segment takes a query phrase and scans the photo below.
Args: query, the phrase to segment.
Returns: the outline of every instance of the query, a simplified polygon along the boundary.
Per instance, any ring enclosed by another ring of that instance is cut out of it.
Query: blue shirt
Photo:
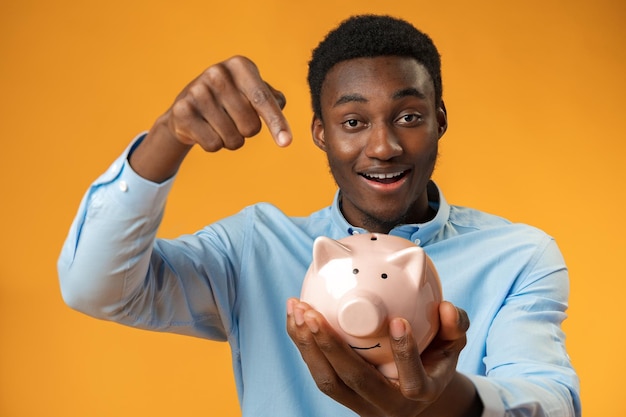
[[[141,328],[189,335],[230,342],[236,383],[243,416],[354,416],[353,412],[319,392],[299,352],[285,331],[286,299],[299,296],[302,280],[310,263],[314,238],[323,236],[339,239],[365,230],[350,225],[340,212],[337,193],[332,205],[305,217],[289,217],[270,204],[257,204],[192,234],[169,240],[155,238],[172,180],[157,185],[138,176],[126,162],[133,145],[91,186],[82,201],[63,248],[58,265],[62,294],[67,304],[89,315]],[[468,312],[471,324],[457,368],[474,382],[485,406],[484,416],[580,416],[579,382],[566,352],[561,324],[565,317],[569,288],[567,268],[554,239],[537,229],[468,208],[450,206],[434,183],[429,184],[430,205],[437,210],[436,217],[427,223],[398,226],[389,233],[418,243],[432,259],[441,277],[444,298]]]

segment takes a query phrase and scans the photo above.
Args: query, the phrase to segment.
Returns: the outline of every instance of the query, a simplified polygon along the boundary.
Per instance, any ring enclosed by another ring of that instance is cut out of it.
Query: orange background
[[[451,125],[443,141],[436,178],[452,203],[471,206],[541,227],[556,237],[570,266],[572,287],[570,316],[565,325],[570,354],[581,377],[585,416],[617,417],[626,415],[622,382],[625,371],[622,304],[626,288],[621,262],[625,256],[625,142],[626,6],[622,0],[533,0],[509,3],[498,1],[425,1],[397,2],[354,0],[303,2],[284,0],[214,2],[147,0],[72,1],[12,0],[0,4],[0,112],[3,149],[0,166],[0,232],[0,416],[178,416],[239,415],[227,345],[184,337],[139,331],[85,317],[65,307],[60,297],[56,273],[56,258],[83,192],[140,130],[147,129],[189,80],[210,64],[236,53],[248,55],[257,62],[264,76],[289,97],[286,112],[296,136],[293,146],[282,150],[272,144],[266,131],[239,151],[207,155],[194,149],[175,184],[160,235],[169,237],[192,231],[258,200],[271,201],[292,215],[306,214],[330,202],[334,188],[322,153],[313,146],[309,132],[310,109],[305,79],[308,54],[326,32],[349,14],[364,12],[388,13],[405,17],[433,36],[443,55],[444,93]]]

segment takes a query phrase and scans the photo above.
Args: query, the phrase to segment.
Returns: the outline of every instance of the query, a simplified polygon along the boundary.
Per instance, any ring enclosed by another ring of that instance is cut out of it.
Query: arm
[[[486,355],[483,360],[486,376],[470,376],[490,410],[502,410],[503,415],[518,414],[533,416],[581,416],[579,380],[568,356],[565,345],[565,335],[561,326],[566,317],[566,310],[568,306],[569,286],[568,272],[562,256],[553,239],[545,237],[537,246],[525,266],[504,297],[495,317],[489,322],[489,329],[486,341]]]
[[[499,269],[485,278],[485,283],[492,291],[484,302],[493,313],[491,317],[482,316],[475,324],[475,329],[485,329],[486,340],[481,337],[474,338],[471,352],[480,354],[464,365],[474,373],[484,363],[487,371],[478,371],[480,375],[461,374],[453,370],[460,350],[464,348],[463,326],[456,332],[446,332],[447,336],[440,334],[421,358],[411,353],[411,342],[403,346],[392,340],[392,345],[398,349],[397,362],[399,368],[407,366],[406,376],[400,378],[401,396],[391,394],[385,387],[385,382],[339,342],[321,317],[304,304],[298,303],[291,305],[287,323],[289,333],[309,366],[313,377],[324,391],[344,404],[363,415],[421,415],[454,415],[467,406],[466,416],[479,412],[482,404],[484,417],[512,415],[545,416],[580,416],[579,382],[566,353],[561,325],[565,317],[568,294],[568,275],[563,259],[553,241],[542,234],[539,244],[524,244],[532,254],[516,248],[510,251],[515,258],[523,261],[514,264],[515,275],[511,269]],[[448,328],[453,329],[454,321],[445,319],[444,312],[440,312],[442,323],[449,322]],[[408,408],[398,414],[396,405],[408,404]],[[421,397],[413,408],[405,401]],[[514,275],[508,282],[501,280],[503,274]],[[466,404],[454,411],[447,407]],[[421,387],[407,392],[405,387]],[[377,400],[378,394],[383,394],[384,400]],[[378,405],[371,413],[370,404]],[[433,397],[438,399],[428,406]],[[437,365],[437,355],[442,361]],[[382,408],[386,403],[391,409]]]
[[[179,95],[169,110],[157,120],[146,136],[135,142],[115,164],[91,186],[84,198],[63,248],[58,266],[62,294],[67,305],[96,317],[128,322],[126,306],[131,305],[137,310],[153,308],[145,301],[151,298],[144,287],[144,282],[162,282],[165,274],[176,274],[161,265],[168,264],[161,259],[161,253],[153,250],[156,235],[173,177],[190,149],[196,143],[206,150],[214,152],[222,148],[235,149],[244,144],[244,138],[258,133],[263,119],[279,145],[287,145],[291,139],[291,133],[281,110],[285,103],[284,97],[262,80],[255,65],[244,57],[234,57],[209,68],[187,86]],[[168,300],[157,308],[164,308],[184,298],[183,289],[175,286],[177,280],[172,279],[172,288],[168,288]]]

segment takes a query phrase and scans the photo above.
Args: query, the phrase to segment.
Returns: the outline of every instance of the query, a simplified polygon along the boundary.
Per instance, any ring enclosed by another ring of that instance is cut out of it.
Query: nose
[[[365,337],[374,335],[379,331],[386,317],[386,312],[382,300],[374,294],[368,293],[362,294],[349,294],[341,300],[339,307],[337,316],[339,325],[344,332],[355,337]]]
[[[365,152],[368,157],[381,160],[389,160],[401,154],[403,150],[397,137],[389,126],[385,125],[380,125],[372,128],[370,137],[368,139]]]

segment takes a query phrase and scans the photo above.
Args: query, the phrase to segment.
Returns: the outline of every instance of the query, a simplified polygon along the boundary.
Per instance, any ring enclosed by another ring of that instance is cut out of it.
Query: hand
[[[184,88],[170,108],[156,122],[144,140],[131,156],[130,162],[136,172],[145,178],[158,182],[165,180],[174,174],[191,147],[196,144],[209,152],[215,152],[223,148],[234,150],[244,145],[245,139],[258,134],[262,126],[262,120],[267,125],[274,140],[280,146],[287,146],[292,140],[291,130],[282,112],[286,102],[284,95],[272,87],[262,79],[256,65],[246,57],[236,56],[210,67]]]
[[[299,350],[319,388],[326,394],[362,416],[380,416],[473,415],[481,410],[471,408],[481,406],[472,383],[455,370],[458,357],[465,344],[465,336],[469,323],[466,313],[446,301],[439,308],[441,324],[438,334],[420,357],[408,323],[403,319],[394,317],[389,326],[391,344],[399,374],[398,381],[388,380],[371,365],[366,362],[341,340],[322,315],[307,304],[291,298],[287,306],[287,331]]]

